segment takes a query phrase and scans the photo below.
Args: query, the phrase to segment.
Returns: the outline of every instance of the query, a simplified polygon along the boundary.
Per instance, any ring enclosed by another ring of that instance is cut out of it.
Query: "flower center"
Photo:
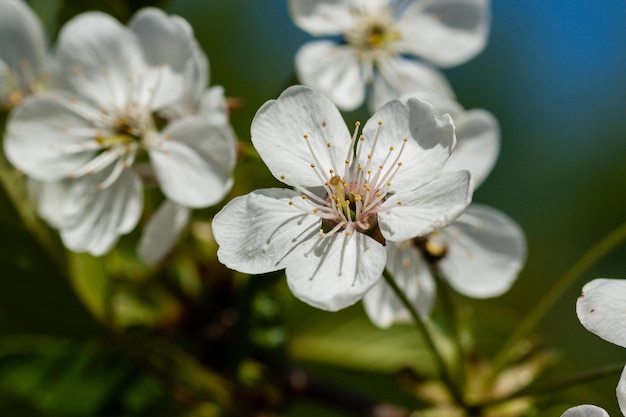
[[[388,49],[389,45],[400,38],[400,32],[393,28],[393,20],[388,11],[382,9],[379,15],[362,15],[353,29],[345,34],[346,41],[356,47],[364,51],[383,50]]]
[[[436,238],[440,234],[437,230],[425,236],[413,239],[413,244],[420,252],[428,262],[432,264],[436,263],[445,257],[448,251],[448,245],[444,242]]]
[[[309,141],[314,140],[307,135],[303,136],[307,142],[313,161],[310,165],[320,180],[325,191],[325,196],[321,197],[302,187],[294,186],[297,190],[301,191],[303,204],[297,204],[292,200],[288,203],[322,218],[320,237],[329,236],[339,231],[345,231],[349,236],[355,232],[363,233],[372,237],[381,243],[385,243],[379,228],[377,214],[385,210],[382,206],[389,196],[393,194],[391,181],[402,165],[400,158],[408,140],[403,137],[401,147],[397,151],[392,145],[388,150],[386,156],[380,161],[374,161],[374,156],[383,157],[379,149],[377,152],[378,140],[383,123],[379,121],[377,130],[369,152],[364,151],[366,137],[357,135],[360,123],[357,122],[344,164],[343,175],[338,175],[339,171],[338,167],[323,169],[320,165],[320,160]],[[332,144],[327,142],[326,147],[330,150]]]

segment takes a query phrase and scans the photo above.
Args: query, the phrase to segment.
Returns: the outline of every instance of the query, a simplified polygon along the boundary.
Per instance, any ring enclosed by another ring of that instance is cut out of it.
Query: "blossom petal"
[[[191,81],[201,83],[200,92],[206,87],[206,70],[203,75],[201,71],[206,68],[194,69],[195,65],[203,66],[203,53],[194,39],[193,30],[187,21],[180,17],[168,15],[158,8],[148,7],[142,9],[135,14],[128,25],[131,31],[137,36],[144,58],[148,65],[142,77],[155,81],[146,83],[157,86],[152,103],[153,108],[157,109],[178,99],[185,92],[199,92],[196,85],[191,86],[184,84]],[[189,69],[188,65],[192,66],[192,74],[188,74]]]
[[[416,247],[409,241],[397,244],[391,243],[386,245],[387,255],[386,268],[393,277],[400,288],[424,319],[428,317],[434,305],[436,294],[436,286],[427,264]],[[408,323],[413,321],[409,312],[404,306],[384,279],[380,279],[367,293],[363,299],[365,310],[371,321],[378,327],[386,328],[395,323]]]
[[[227,125],[219,126],[213,125],[203,118],[190,116],[169,124],[160,135],[156,134],[150,138],[151,145],[149,149],[150,158],[162,191],[171,200],[184,206],[196,208],[210,206],[223,199],[232,186],[232,171],[235,162],[236,142],[232,129]]]
[[[395,192],[402,192],[410,189],[414,189],[428,182],[438,174],[448,159],[455,143],[454,128],[450,117],[446,115],[441,117],[435,116],[431,105],[418,99],[411,98],[405,103],[395,100],[387,103],[369,119],[363,130],[365,140],[361,146],[366,146],[359,162],[363,167],[368,165],[368,155],[372,155],[371,164],[374,168],[383,165],[385,172],[398,169],[391,180],[391,190]],[[388,162],[383,162],[389,155]],[[397,157],[399,162],[394,163]],[[407,142],[402,141],[406,138]]]
[[[626,366],[622,371],[616,390],[616,394],[620,410],[621,410],[622,414],[626,416]]]
[[[332,41],[322,40],[308,42],[299,49],[295,58],[296,72],[301,83],[313,87],[325,95],[342,110],[353,110],[363,103],[365,96],[365,75],[357,50],[348,45],[339,45]]]
[[[215,239],[219,245],[218,256],[219,261],[231,269],[250,274],[260,274],[279,270],[285,268],[286,259],[293,251],[300,240],[311,235],[317,237],[321,226],[320,218],[312,214],[308,214],[289,202],[295,197],[300,198],[295,191],[284,189],[263,189],[232,199],[214,218],[212,224]]]
[[[187,225],[190,217],[190,209],[166,199],[159,207],[149,220],[144,229],[138,247],[138,255],[143,262],[149,265],[155,264],[165,257],[172,248]]]
[[[229,115],[228,106],[224,93],[224,88],[221,86],[214,86],[204,91],[199,100],[198,113],[204,116],[212,124],[220,125],[221,124],[227,124]]]
[[[397,99],[408,92],[420,91],[454,99],[454,93],[449,83],[443,74],[438,70],[433,68],[427,64],[397,56],[394,57],[382,56],[377,58],[376,65],[378,72],[375,76],[372,87],[372,91],[369,98],[369,107],[371,112],[374,112],[387,102],[393,99]]]
[[[108,109],[115,108],[119,109],[126,105],[132,90],[129,80],[133,79],[146,68],[136,36],[112,17],[101,12],[88,12],[79,15],[65,24],[59,34],[57,50],[58,65],[63,86],[90,100],[99,106]]]
[[[453,117],[456,128],[457,145],[442,172],[453,172],[459,170],[469,170],[475,186],[479,186],[491,171],[496,162],[500,148],[500,131],[498,122],[492,114],[484,110],[476,109],[459,114],[456,118]]]
[[[30,96],[10,114],[4,144],[5,153],[12,164],[33,178],[48,181],[54,181],[66,177],[95,156],[93,144],[96,130],[93,122],[88,120],[89,110],[80,103],[58,94],[49,93],[36,96]]]
[[[46,67],[47,53],[47,44],[45,31],[41,22],[25,2],[18,0],[2,0],[0,4],[0,58],[19,78],[22,83],[21,88],[26,89],[34,77],[39,76]]]
[[[323,238],[316,235],[303,242],[286,260],[286,273],[288,286],[297,298],[315,307],[329,311],[336,311],[356,303],[380,278],[385,264],[386,254],[385,248],[373,239],[361,233],[355,233],[350,236],[344,232],[339,232]]]
[[[351,138],[341,114],[330,100],[310,88],[302,86],[293,86],[284,91],[278,99],[268,101],[257,112],[251,125],[252,142],[269,169],[276,178],[289,185],[299,185],[310,187],[323,185],[316,170],[328,175],[329,169],[343,169],[346,156],[350,150]],[[315,165],[317,169],[312,169],[311,164]],[[309,137],[305,141],[304,136]]]
[[[384,202],[378,215],[380,229],[385,239],[394,242],[399,242],[411,239],[417,236],[423,236],[437,229],[444,227],[449,224],[459,216],[469,204],[472,196],[469,173],[465,171],[460,171],[455,173],[442,176],[411,192],[394,194]]]
[[[443,0],[434,2],[421,0],[414,2],[407,7],[397,22],[397,27],[402,35],[402,39],[398,47],[401,52],[414,54],[430,61],[440,66],[450,66],[460,64],[470,59],[480,52],[486,44],[490,23],[489,0]]]
[[[626,314],[626,280],[610,279],[595,279],[584,285],[581,296],[577,299],[576,311],[581,324],[588,330],[605,340],[620,346],[626,347],[626,329],[623,324],[623,319]]]
[[[571,408],[561,415],[561,417],[610,417],[608,413],[603,409],[597,406],[593,405],[579,405]]]
[[[448,247],[446,256],[440,261],[439,266],[443,274],[455,290],[467,296],[475,298],[483,298],[499,296],[508,290],[515,281],[525,262],[527,250],[524,233],[515,222],[503,213],[487,206],[473,204],[451,225],[441,230],[441,239]]]
[[[335,35],[342,33],[351,28],[355,22],[355,16],[351,11],[351,7],[359,0],[289,0],[288,3],[289,12],[296,25],[311,34],[316,36]]]
[[[61,230],[61,237],[65,246],[74,251],[81,252],[88,252],[95,256],[99,256],[109,251],[121,235],[128,233],[135,227],[141,214],[143,203],[142,184],[137,175],[131,170],[125,168],[113,184],[102,190],[97,187],[110,172],[105,171],[77,179],[70,185],[66,202],[63,207],[64,220]]]
[[[54,228],[61,228],[64,222],[62,210],[63,205],[66,200],[70,182],[66,181],[45,182],[28,178],[28,187],[29,191],[34,197],[36,201],[38,214]]]

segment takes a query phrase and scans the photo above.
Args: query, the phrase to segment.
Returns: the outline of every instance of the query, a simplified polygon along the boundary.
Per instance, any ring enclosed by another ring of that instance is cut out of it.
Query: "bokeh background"
[[[500,209],[516,220],[527,234],[529,252],[527,265],[513,289],[504,296],[493,300],[478,301],[455,297],[456,301],[470,309],[477,326],[484,328],[486,350],[494,349],[550,287],[586,250],[626,219],[626,2],[622,0],[493,0],[492,25],[488,46],[478,57],[461,66],[445,70],[459,100],[466,108],[484,108],[494,113],[502,127],[502,151],[494,171],[475,194],[474,200]],[[284,0],[171,0],[166,9],[189,20],[211,63],[211,84],[223,85],[228,96],[242,99],[244,106],[233,114],[232,122],[241,141],[249,141],[249,126],[256,109],[295,81],[293,58],[296,50],[311,37],[293,25]],[[2,225],[6,231],[0,254],[0,333],[13,335],[32,331],[58,335],[89,334],[92,323],[66,283],[45,273],[51,264],[20,225],[3,197]],[[545,344],[556,349],[561,374],[626,360],[626,351],[599,339],[582,328],[575,315],[575,301],[584,283],[596,277],[626,278],[626,244],[591,269],[564,294],[537,330]],[[592,401],[619,416],[614,392],[617,376],[559,393],[566,405]],[[335,367],[318,367],[316,372],[340,384],[352,385],[362,392],[376,394],[383,379],[355,367],[338,359]],[[30,3],[53,34],[59,23],[53,18],[61,6],[58,0],[34,0]],[[266,171],[257,177],[254,171],[262,167],[238,168],[237,177],[244,185],[236,185],[233,195],[248,192],[259,178],[268,178]],[[342,318],[362,314],[361,305],[335,316],[301,307],[310,320],[341,322]],[[296,416],[319,415],[321,408],[297,404],[288,415]],[[346,115],[347,122],[368,119],[364,108]],[[22,382],[7,373],[0,366],[0,385]],[[559,415],[563,410],[554,409],[541,415]],[[4,399],[0,388],[0,405]]]

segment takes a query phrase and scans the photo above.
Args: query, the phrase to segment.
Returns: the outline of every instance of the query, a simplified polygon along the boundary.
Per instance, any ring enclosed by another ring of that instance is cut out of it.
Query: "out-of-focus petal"
[[[187,225],[190,217],[190,209],[166,199],[160,206],[147,223],[143,231],[138,247],[138,254],[142,261],[149,265],[155,264],[165,257],[172,248]]]

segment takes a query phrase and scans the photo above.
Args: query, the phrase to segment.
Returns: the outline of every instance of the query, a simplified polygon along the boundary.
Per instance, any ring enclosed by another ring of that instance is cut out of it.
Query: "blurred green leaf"
[[[332,313],[313,309],[301,303],[294,303],[293,310],[288,312],[290,337],[288,345],[292,358],[299,361],[320,362],[344,367],[383,372],[394,372],[404,367],[411,367],[424,376],[436,373],[436,367],[417,330],[411,326],[399,325],[386,329],[378,329],[371,324],[360,305]]]
[[[162,401],[167,398],[154,380],[149,377],[135,364],[127,359],[119,350],[107,345],[92,343],[78,343],[63,339],[30,335],[8,336],[0,338],[0,393],[10,394],[14,398],[31,403],[38,411],[55,416],[127,416],[154,415],[144,413],[151,409],[158,403],[162,407],[170,407]]]

